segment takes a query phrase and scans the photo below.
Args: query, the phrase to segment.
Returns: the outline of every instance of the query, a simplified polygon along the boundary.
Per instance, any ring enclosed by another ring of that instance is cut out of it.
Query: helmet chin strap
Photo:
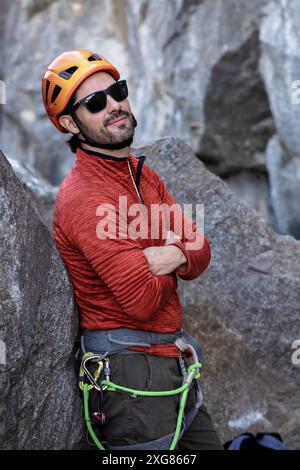
[[[79,129],[85,140],[83,140],[78,137],[78,140],[91,146],[98,148],[112,150],[117,150],[130,146],[133,140],[133,136],[129,138],[118,143],[104,144],[98,143],[94,141],[94,140],[87,136],[85,134],[82,130],[75,114],[73,112],[72,116],[76,124]],[[134,126],[135,127],[137,126],[137,122],[134,116],[135,115],[131,115],[133,116]]]

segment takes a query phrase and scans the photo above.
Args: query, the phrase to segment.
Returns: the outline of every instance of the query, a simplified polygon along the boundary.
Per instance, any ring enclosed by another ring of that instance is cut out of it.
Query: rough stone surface
[[[278,196],[271,198],[271,204],[279,204],[287,213],[285,229],[277,218],[280,209],[269,205],[270,199],[263,186],[252,187],[251,172],[260,172],[263,179],[266,172],[266,144],[275,132],[274,121],[288,158],[292,159],[299,154],[299,106],[291,104],[291,84],[300,78],[299,49],[300,3],[296,0],[152,0],[103,0],[100,5],[96,0],[18,0],[11,2],[3,0],[0,16],[0,39],[3,47],[0,53],[0,76],[7,81],[7,104],[2,107],[3,117],[0,132],[2,146],[8,157],[27,162],[54,185],[58,185],[72,165],[73,156],[64,142],[66,137],[58,133],[46,117],[41,98],[40,82],[46,66],[62,51],[77,48],[89,48],[102,54],[116,64],[129,85],[131,105],[138,122],[135,141],[140,142],[171,135],[184,139],[210,170],[233,182],[232,188],[238,188],[240,180],[246,170],[251,176],[244,178],[245,194],[254,193],[245,201],[261,201],[259,214],[278,231],[299,236],[299,230],[295,228],[295,220],[299,220],[299,211],[293,211],[299,198],[299,187],[295,178],[290,204],[279,196],[280,190],[270,176],[271,191]],[[87,36],[87,28],[94,33]]]
[[[22,183],[25,190],[28,191],[32,198],[31,201],[35,207],[43,221],[47,226],[50,232],[52,233],[52,229],[53,209],[58,188],[53,186],[47,181],[39,175],[35,169],[25,162],[21,163],[14,159],[9,159],[10,164],[11,164],[16,175]]]
[[[176,139],[164,139],[136,149],[137,153],[147,155],[147,162],[159,173],[178,203],[205,204],[205,234],[210,241],[212,250],[212,262],[207,271],[196,280],[190,282],[180,281],[180,291],[184,309],[186,327],[202,342],[207,362],[203,375],[203,382],[209,407],[223,441],[246,430],[279,432],[292,448],[300,448],[300,368],[292,363],[292,342],[300,338],[299,302],[300,298],[300,243],[290,236],[277,235],[261,220],[250,206],[239,202],[223,181],[205,169],[185,143]]]
[[[261,26],[260,37],[262,52],[260,64],[261,72],[264,80],[277,130],[280,139],[290,156],[296,156],[300,159],[300,139],[299,126],[300,114],[299,91],[299,84],[294,89],[293,84],[300,76],[300,39],[299,35],[300,13],[300,6],[298,0],[278,0],[271,3],[265,10],[265,14]]]
[[[270,178],[271,198],[275,214],[275,226],[278,232],[283,234],[292,233],[298,240],[300,237],[300,215],[299,198],[294,197],[299,193],[300,198],[300,180],[299,163],[300,161],[298,157],[291,157],[281,144],[277,134],[269,142],[267,148],[267,167]]]
[[[74,369],[73,352],[74,343],[77,336],[78,322],[70,281],[50,233],[40,218],[34,207],[31,196],[24,188],[14,173],[12,168],[1,151],[0,157],[0,335],[2,350],[0,369],[0,449],[64,449],[77,448],[82,440],[83,430],[81,403],[77,389],[77,380]]]
[[[9,79],[7,104],[5,108],[1,137],[8,156],[29,162],[54,183],[58,183],[70,164],[70,151],[62,146],[63,139],[45,116],[40,94],[40,80],[46,67],[60,52],[74,48],[91,48],[106,56],[117,65],[129,83],[131,102],[139,124],[136,135],[136,141],[153,139],[167,135],[173,135],[186,139],[197,153],[220,174],[238,168],[257,168],[265,165],[262,155],[269,137],[274,132],[268,100],[258,69],[259,55],[258,29],[263,6],[271,0],[225,0],[163,0],[129,0],[123,3],[117,0],[95,1],[58,1],[15,0],[5,12],[6,19],[3,34],[4,52],[5,74]],[[87,26],[94,34],[87,35]]]
[[[278,139],[272,140],[268,146],[267,156],[273,207],[276,215],[276,225],[279,232],[292,234],[296,237],[300,238],[300,208],[299,204],[300,192],[300,134],[299,130],[300,114],[300,40],[299,36],[300,14],[300,3],[296,0],[279,0],[269,5],[262,23],[260,36],[262,51],[260,67],[267,91],[278,134]]]
[[[250,206],[255,209],[259,217],[261,217],[269,226],[277,228],[273,207],[270,195],[269,184],[269,180],[267,172],[263,172],[254,170],[244,170],[228,175],[222,178],[230,188],[233,193],[242,201],[246,202]]]

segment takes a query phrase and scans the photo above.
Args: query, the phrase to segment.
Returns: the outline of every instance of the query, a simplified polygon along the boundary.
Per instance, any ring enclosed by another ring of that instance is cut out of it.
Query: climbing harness
[[[163,334],[120,328],[115,330],[95,331],[85,330],[81,338],[81,351],[82,357],[79,372],[79,387],[83,393],[84,415],[87,430],[89,435],[99,450],[107,450],[100,441],[93,428],[93,424],[106,424],[108,417],[107,412],[102,409],[103,393],[113,392],[126,393],[133,398],[140,396],[159,397],[180,394],[180,401],[176,427],[173,433],[153,441],[123,446],[114,446],[106,444],[109,450],[139,450],[150,449],[154,450],[165,449],[175,450],[179,440],[193,420],[203,402],[203,396],[199,384],[201,364],[199,359],[202,355],[199,343],[190,335],[186,331],[182,330],[173,334]],[[151,391],[135,390],[112,382],[109,355],[131,353],[135,354],[139,352],[127,348],[131,346],[149,346],[153,344],[162,344],[164,343],[173,343],[179,348],[179,362],[183,378],[182,386],[173,390]],[[188,394],[194,381],[197,388],[197,399],[193,408],[185,415],[185,410]],[[98,392],[98,410],[90,415],[89,399],[92,388]],[[192,352],[192,363],[186,368],[182,353],[188,349]],[[93,363],[94,373],[87,367]]]

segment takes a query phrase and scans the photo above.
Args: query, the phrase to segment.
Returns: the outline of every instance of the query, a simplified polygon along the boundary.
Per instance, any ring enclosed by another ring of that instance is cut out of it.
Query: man
[[[169,207],[176,203],[157,173],[144,163],[145,156],[138,158],[130,153],[136,123],[127,98],[127,85],[115,67],[103,57],[86,50],[64,52],[50,64],[43,80],[43,99],[48,116],[60,132],[73,134],[69,143],[76,156],[75,164],[60,186],[55,205],[53,228],[55,241],[69,272],[80,313],[80,325],[83,330],[85,347],[89,350],[107,350],[108,338],[110,342],[111,381],[135,390],[173,390],[181,386],[182,375],[179,365],[190,356],[193,348],[181,349],[173,340],[182,334],[182,309],[176,292],[177,275],[186,280],[195,279],[206,269],[210,261],[209,243],[193,223],[189,234],[176,233],[175,218],[179,215],[181,223],[191,222],[178,208],[170,216],[170,230],[163,230],[166,215],[161,213],[154,221],[150,213],[151,207],[164,204]],[[95,417],[101,417],[101,437],[111,447],[137,445],[150,442],[161,443],[161,438],[173,432],[177,421],[179,396],[157,397],[133,397],[125,393],[103,392],[100,411]],[[197,409],[199,394],[194,384],[189,393],[186,411],[197,410],[191,424],[182,429],[178,449],[222,449],[221,444],[204,405]],[[139,210],[138,225],[132,211],[137,206]]]

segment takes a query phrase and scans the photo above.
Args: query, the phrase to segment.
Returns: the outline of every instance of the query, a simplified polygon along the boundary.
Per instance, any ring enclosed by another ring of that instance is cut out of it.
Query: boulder
[[[22,185],[4,154],[0,152],[0,309],[0,339],[1,343],[0,378],[0,449],[68,449],[77,448],[82,445],[83,429],[82,408],[77,386],[73,355],[74,343],[78,334],[78,316],[69,277],[49,231],[37,212],[32,196]]]

